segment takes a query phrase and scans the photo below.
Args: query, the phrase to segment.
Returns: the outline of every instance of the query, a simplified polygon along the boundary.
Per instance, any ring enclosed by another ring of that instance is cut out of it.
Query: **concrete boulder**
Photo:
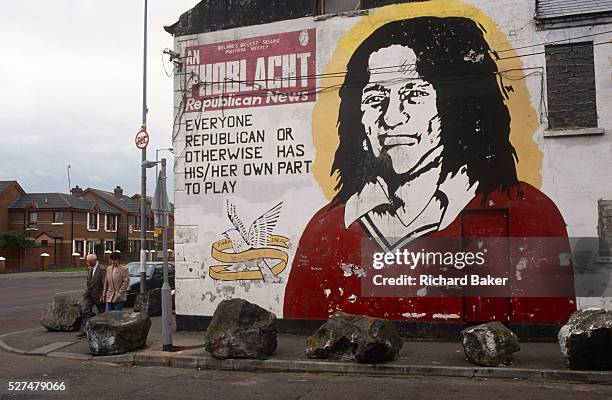
[[[134,312],[143,312],[151,316],[158,316],[162,314],[161,295],[161,288],[156,288],[147,291],[143,294],[138,294],[135,300],[134,307]]]
[[[151,325],[151,321],[148,315],[143,313],[117,312],[107,312],[96,316],[90,319],[86,326],[86,331],[90,349],[92,355],[111,355],[122,354],[131,351],[140,349],[145,347],[148,334]]]
[[[318,359],[333,359],[366,363],[379,363],[391,361],[397,359],[403,343],[395,326],[391,321],[358,315],[353,315],[341,312],[337,312],[326,321],[306,342],[305,353],[307,357]]]
[[[480,366],[493,367],[513,364],[513,353],[520,351],[519,341],[517,336],[500,322],[490,322],[488,323],[467,328],[462,331],[462,342],[465,354],[468,360],[472,363]]]
[[[264,358],[273,354],[277,346],[277,319],[274,314],[254,304],[242,299],[223,300],[217,307],[205,335],[205,349],[214,357],[219,359],[238,358]]]
[[[607,370],[612,370],[612,311],[608,311],[604,309],[586,309],[574,312],[567,323],[560,330],[558,336],[560,346],[562,354],[567,364],[570,369]]]
[[[73,332],[80,329],[82,312],[81,303],[77,300],[73,299],[69,296],[60,295],[56,295],[49,304],[46,309],[42,312],[40,320],[41,325],[50,331],[60,331]]]

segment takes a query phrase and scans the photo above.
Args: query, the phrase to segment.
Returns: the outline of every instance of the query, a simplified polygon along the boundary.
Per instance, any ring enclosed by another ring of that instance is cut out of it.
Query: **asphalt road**
[[[74,296],[79,296],[84,286],[85,278],[81,277],[59,278],[11,278],[1,277],[0,282],[0,334],[20,330],[38,327],[40,315],[45,306],[56,293],[65,293]]]
[[[221,399],[225,400],[244,399],[254,400],[299,399],[303,400],[318,399],[378,399],[417,399],[421,400],[460,399],[478,400],[505,399],[561,400],[574,399],[612,399],[612,386],[575,384],[541,381],[415,377],[379,377],[318,374],[256,373],[220,371],[202,371],[161,367],[128,367],[90,361],[80,361],[17,355],[0,351],[0,382],[6,384],[6,380],[27,380],[68,381],[69,392],[63,396],[51,396],[43,394],[13,395],[0,392],[0,399],[28,398],[33,399],[53,398],[96,399]],[[54,293],[65,292],[78,296],[84,280],[77,278],[43,279],[0,279],[0,333],[37,327],[40,311]]]
[[[433,400],[448,399],[482,400],[501,399],[559,400],[580,399],[612,399],[612,386],[525,381],[442,378],[349,376],[328,374],[253,373],[218,371],[202,371],[161,367],[125,367],[92,362],[82,362],[0,353],[3,361],[0,365],[0,380],[15,379],[21,380],[26,379],[68,382],[69,393],[64,396],[29,395],[23,396],[0,395],[2,399],[25,398],[37,399],[48,398],[100,399],[139,399],[146,400],[165,399],[274,400],[287,399],[315,400],[366,399],[386,400],[403,399]]]

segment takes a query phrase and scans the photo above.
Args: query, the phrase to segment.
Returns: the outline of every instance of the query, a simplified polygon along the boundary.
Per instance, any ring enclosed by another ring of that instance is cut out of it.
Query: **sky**
[[[27,192],[68,192],[68,164],[72,186],[93,187],[110,191],[119,184],[129,196],[140,191],[140,168],[141,154],[134,144],[134,138],[141,125],[142,113],[143,0],[106,0],[102,1],[80,0],[0,0],[0,180],[17,180]],[[155,160],[155,150],[171,147],[172,115],[172,78],[165,73],[171,71],[167,56],[162,57],[163,48],[173,48],[173,37],[162,28],[177,21],[180,15],[197,4],[199,0],[149,0],[148,39],[148,131],[150,135],[147,158]],[[147,195],[153,195],[155,183],[155,169],[149,169]],[[159,151],[159,157],[173,157],[169,151]],[[169,177],[169,194],[173,188]]]

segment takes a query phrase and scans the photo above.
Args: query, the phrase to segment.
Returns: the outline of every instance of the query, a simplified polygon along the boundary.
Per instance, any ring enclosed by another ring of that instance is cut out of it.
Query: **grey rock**
[[[86,331],[89,344],[92,355],[116,355],[143,348],[145,347],[148,334],[151,325],[151,321],[148,315],[143,313],[137,313],[114,311],[100,314],[90,319],[86,326]]]
[[[277,319],[274,314],[256,305],[242,299],[223,300],[217,307],[207,330],[205,338],[205,348],[213,357],[221,359],[234,358],[264,358],[274,353],[277,346]]]
[[[604,309],[591,308],[574,312],[567,323],[560,330],[558,336],[561,352],[567,364],[570,369],[605,370],[612,370],[612,311],[608,311]]]
[[[80,328],[82,312],[81,303],[77,300],[73,299],[69,296],[63,295],[56,295],[48,305],[46,309],[42,312],[40,320],[41,325],[50,331],[62,331],[73,332],[79,330]]]
[[[481,366],[494,367],[513,364],[513,353],[520,351],[520,347],[518,337],[509,329],[499,322],[491,322],[467,328],[462,331],[462,342],[465,354],[468,360],[472,363]]]
[[[151,316],[158,316],[162,314],[161,295],[161,288],[156,288],[147,291],[143,294],[138,294],[135,300],[134,307],[134,312],[143,312]]]
[[[358,315],[353,315],[341,312],[337,312],[326,321],[306,342],[305,353],[307,357],[318,359],[333,359],[359,362],[364,363],[381,363],[397,359],[403,343],[395,326],[391,321]]]

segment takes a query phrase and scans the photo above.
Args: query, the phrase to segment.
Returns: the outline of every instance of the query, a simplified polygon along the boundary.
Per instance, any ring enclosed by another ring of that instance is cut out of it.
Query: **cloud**
[[[3,61],[0,65],[0,180],[16,179],[30,192],[68,192],[67,165],[71,165],[70,172],[72,185],[89,186],[110,190],[120,184],[129,195],[140,191],[140,152],[132,142],[141,122],[142,96],[142,43],[143,1],[108,0],[104,2],[68,0],[21,2],[1,2],[0,47],[3,53]],[[197,0],[175,0],[162,2],[149,2],[148,106],[148,130],[151,136],[148,158],[155,159],[155,149],[171,147],[172,115],[172,79],[166,76],[162,62],[162,50],[167,47],[173,48],[172,37],[161,28],[176,21],[181,14],[195,5]],[[149,173],[148,194],[154,193],[154,169]],[[161,152],[160,156],[170,157],[169,152]]]

